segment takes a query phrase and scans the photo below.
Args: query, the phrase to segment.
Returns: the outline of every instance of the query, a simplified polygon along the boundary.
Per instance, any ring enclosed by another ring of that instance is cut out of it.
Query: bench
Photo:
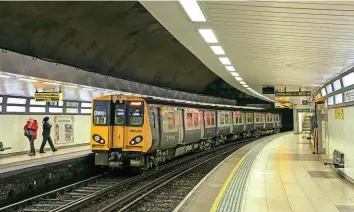
[[[334,166],[336,168],[344,168],[344,154],[338,151],[339,150],[334,150],[332,158],[322,159],[322,161],[325,165],[330,164]]]
[[[11,149],[11,147],[4,148],[3,144],[4,143],[0,142],[0,151],[3,151],[7,149]]]

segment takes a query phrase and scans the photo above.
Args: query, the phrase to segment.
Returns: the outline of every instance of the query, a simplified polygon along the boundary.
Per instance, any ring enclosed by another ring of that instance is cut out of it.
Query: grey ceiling
[[[28,55],[53,60],[59,63],[70,65],[102,74],[133,81],[190,92],[217,95],[228,98],[235,98],[235,96],[226,96],[210,90],[210,85],[220,81],[219,77],[211,71],[180,43],[138,2],[0,2],[0,47]],[[231,91],[239,92],[227,84]],[[242,95],[241,98],[251,98],[247,95]]]

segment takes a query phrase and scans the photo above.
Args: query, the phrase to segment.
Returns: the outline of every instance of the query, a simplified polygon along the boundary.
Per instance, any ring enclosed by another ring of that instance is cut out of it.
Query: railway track
[[[209,150],[200,152],[190,155],[181,158],[158,167],[157,169],[150,170],[142,174],[128,178],[112,178],[101,175],[61,188],[3,207],[0,211],[36,212],[57,212],[78,211],[94,202],[122,189],[128,188],[142,181],[147,180],[147,182],[140,188],[127,193],[112,203],[108,205],[100,211],[114,211],[116,210],[123,211],[153,192],[177,178],[199,166],[221,155],[229,153],[236,150],[258,138],[253,138],[237,142],[228,143]]]

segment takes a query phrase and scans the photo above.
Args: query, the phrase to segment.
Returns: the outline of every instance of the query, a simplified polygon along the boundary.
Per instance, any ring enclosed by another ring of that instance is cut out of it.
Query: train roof
[[[249,110],[256,111],[265,111],[265,108],[261,108],[244,106],[229,105],[217,104],[210,103],[196,102],[184,100],[174,99],[170,99],[158,97],[143,97],[144,100],[149,104],[154,104],[169,105],[173,106],[190,107],[196,107],[206,109],[210,109],[231,110],[236,110],[234,109],[241,110],[245,110],[251,111]]]

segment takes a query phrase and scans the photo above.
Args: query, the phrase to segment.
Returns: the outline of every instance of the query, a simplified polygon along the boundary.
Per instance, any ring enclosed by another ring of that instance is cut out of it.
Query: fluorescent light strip
[[[218,43],[218,41],[215,34],[214,33],[211,29],[200,29],[198,30],[201,35],[205,41],[205,42],[210,43]]]
[[[210,46],[210,47],[216,55],[225,55],[225,53],[222,47],[220,46]]]
[[[0,73],[0,78],[10,78],[10,76],[6,75],[1,75]]]
[[[60,85],[60,83],[49,82],[45,82],[45,84],[56,85]]]
[[[226,69],[231,72],[235,71],[235,68],[232,66],[225,66]]]
[[[31,82],[36,82],[36,80],[32,79],[23,78],[19,78],[19,80]]]
[[[206,22],[206,19],[197,1],[195,0],[179,0],[180,3],[185,11],[189,17],[193,22]]]
[[[234,78],[238,81],[242,81],[242,78],[240,77],[236,77]]]
[[[239,77],[239,74],[235,72],[230,72],[230,74],[236,77]]]
[[[250,87],[246,84],[242,85],[247,88]]]
[[[231,65],[231,63],[228,57],[219,57],[220,62],[224,65]]]
[[[245,85],[246,83],[244,81],[240,81],[240,84]]]

